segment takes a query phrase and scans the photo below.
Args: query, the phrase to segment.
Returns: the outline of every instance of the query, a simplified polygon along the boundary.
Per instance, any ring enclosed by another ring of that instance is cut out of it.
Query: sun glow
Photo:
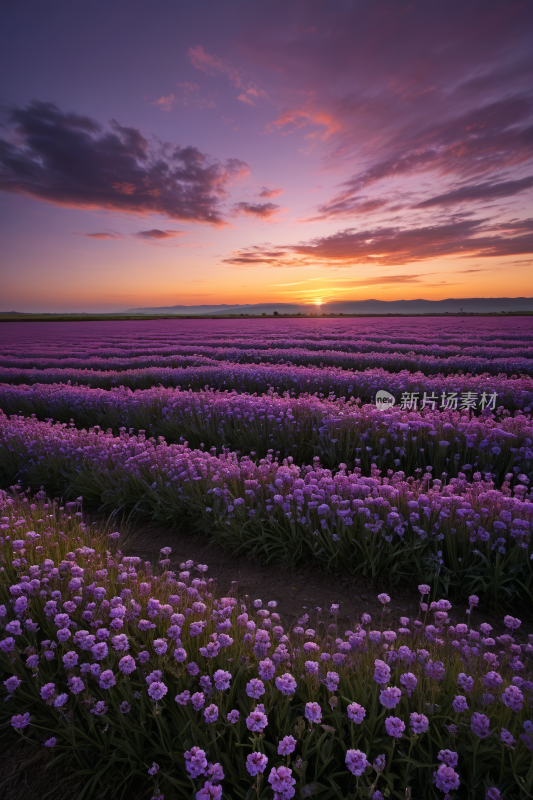
[[[323,301],[321,298],[320,299],[316,299],[314,302],[315,305],[320,306],[322,305]]]

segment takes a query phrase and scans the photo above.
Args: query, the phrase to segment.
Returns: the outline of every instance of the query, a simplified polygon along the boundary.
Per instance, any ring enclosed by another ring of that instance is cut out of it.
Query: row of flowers
[[[59,385],[0,385],[0,408],[9,414],[17,413],[62,422],[74,421],[77,426],[112,428],[115,433],[122,427],[138,432],[142,430],[150,437],[163,435],[168,442],[188,442],[194,447],[229,447],[242,453],[265,456],[269,450],[279,451],[282,456],[292,456],[297,463],[310,462],[315,454],[330,468],[338,467],[340,463],[362,466],[368,473],[371,462],[381,469],[401,469],[411,476],[417,467],[432,466],[434,478],[445,472],[453,476],[464,470],[469,478],[475,471],[490,472],[499,486],[507,473],[533,473],[533,429],[530,416],[517,413],[512,417],[506,409],[473,417],[468,409],[440,409],[438,396],[422,410],[393,407],[384,414],[373,405],[339,399],[320,399],[312,395],[291,396],[241,394],[208,390],[194,392],[163,388],[132,391],[124,387],[109,390]]]
[[[290,457],[280,462],[271,454],[257,460],[231,452],[212,453],[182,445],[121,432],[118,437],[98,429],[80,430],[64,423],[40,422],[33,418],[0,416],[0,473],[7,484],[19,480],[70,497],[82,496],[94,505],[105,503],[109,509],[130,508],[163,522],[181,522],[216,536],[224,544],[288,563],[319,560],[342,569],[374,575],[387,572],[391,578],[437,580],[465,595],[475,586],[496,602],[504,590],[510,599],[522,597],[533,588],[533,566],[531,540],[533,509],[527,475],[509,473],[498,490],[490,476],[474,472],[470,481],[464,471],[453,477],[432,478],[432,468],[416,469],[414,477],[390,470],[385,477],[372,465],[370,477],[363,475],[360,467],[349,472],[343,463],[336,472],[322,468],[316,457],[311,465],[297,466]]]
[[[62,508],[40,494],[35,498],[0,496],[0,630],[0,656],[6,676],[1,714],[15,731],[77,762],[84,774],[101,775],[101,783],[147,780],[153,787],[153,798],[198,798],[270,798],[288,800],[294,796],[349,797],[426,796],[452,798],[459,789],[492,800],[515,797],[527,786],[533,749],[532,672],[533,637],[520,637],[521,621],[508,614],[500,628],[480,621],[479,598],[471,596],[466,621],[457,621],[448,600],[428,602],[430,587],[422,584],[418,619],[401,618],[396,630],[387,626],[389,595],[379,595],[384,611],[377,620],[365,614],[346,631],[339,621],[339,607],[308,609],[290,627],[283,623],[275,603],[239,597],[237,584],[228,597],[220,597],[205,565],[187,562],[171,570],[170,548],[163,548],[157,567],[118,550],[120,535],[87,525],[75,501]]]

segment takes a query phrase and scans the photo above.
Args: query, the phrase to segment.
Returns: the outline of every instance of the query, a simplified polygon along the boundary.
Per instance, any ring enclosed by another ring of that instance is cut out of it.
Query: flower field
[[[141,322],[3,323],[0,359],[0,465],[1,505],[0,651],[5,675],[4,728],[50,746],[65,764],[87,776],[86,797],[107,787],[114,799],[142,785],[153,798],[375,798],[528,798],[533,790],[532,652],[516,614],[533,606],[533,419],[533,322],[529,318],[162,320]],[[156,566],[119,551],[116,536],[83,521],[81,502],[86,510],[133,516],[206,536],[232,551],[291,567],[309,566],[421,588],[420,614],[394,630],[366,614],[346,632],[337,627],[337,608],[308,611],[296,624],[285,624],[270,604],[244,602],[236,590],[221,598],[202,565],[184,564],[177,575],[165,551]],[[455,618],[451,602],[467,603],[476,621],[488,606],[505,618],[501,629]],[[377,392],[391,395],[395,404],[379,405]]]

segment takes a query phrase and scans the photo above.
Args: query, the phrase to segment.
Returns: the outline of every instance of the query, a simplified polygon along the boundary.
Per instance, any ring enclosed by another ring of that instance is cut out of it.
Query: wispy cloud
[[[263,219],[269,219],[280,210],[280,206],[273,203],[261,203],[239,202],[234,205],[234,214],[242,214]]]

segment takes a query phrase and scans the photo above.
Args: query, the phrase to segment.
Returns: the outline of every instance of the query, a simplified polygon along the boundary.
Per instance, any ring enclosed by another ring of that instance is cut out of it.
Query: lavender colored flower
[[[485,797],[485,800],[501,800],[502,796],[499,790],[495,787],[492,787],[487,790]]]
[[[148,774],[152,776],[156,774],[159,770],[159,765],[155,762],[153,762],[151,767],[149,768],[148,773]]]
[[[78,664],[78,654],[74,651],[68,651],[62,658],[64,664],[66,669],[70,669],[74,667]]]
[[[524,697],[518,686],[513,685],[509,685],[502,694],[501,698],[503,703],[513,711],[516,713],[522,710]]]
[[[322,718],[320,705],[315,702],[308,702],[305,707],[305,717],[309,722],[314,723],[320,723]]]
[[[429,722],[428,718],[424,715],[413,711],[410,715],[410,726],[413,732],[419,735],[427,732],[429,726]]]
[[[100,688],[105,689],[109,689],[115,685],[116,681],[112,670],[106,670],[101,673],[99,680],[99,684]]]
[[[185,762],[185,767],[191,778],[195,779],[204,773],[207,767],[207,761],[205,752],[201,748],[194,746],[189,750],[184,753]]]
[[[297,684],[293,676],[289,673],[285,673],[284,675],[275,679],[276,688],[280,691],[285,695],[289,696],[294,694],[297,688]]]
[[[211,704],[206,708],[204,710],[204,718],[207,723],[213,723],[217,721],[218,717],[218,712],[219,714],[218,708],[215,704]]]
[[[176,694],[175,701],[179,704],[184,706],[186,705],[190,702],[191,698],[190,692],[186,689],[185,691],[177,695]]]
[[[140,664],[143,664],[150,660],[150,653],[147,651],[142,651],[138,653],[138,659]]]
[[[127,701],[124,701],[119,705],[119,709],[122,714],[126,714],[130,712],[131,710],[131,706]]]
[[[118,666],[121,672],[127,675],[131,674],[136,668],[136,664],[134,658],[130,655],[126,655],[120,659]]]
[[[180,662],[180,663],[186,660],[187,656],[186,650],[180,647],[175,649],[173,654],[176,661]]]
[[[205,696],[202,692],[197,692],[192,695],[191,700],[194,710],[198,711],[202,709],[204,705],[205,701]]]
[[[415,690],[418,682],[416,676],[412,673],[408,672],[401,675],[400,678],[400,683],[405,687],[408,699],[412,694]]]
[[[446,749],[444,750],[440,750],[437,757],[439,761],[450,767],[453,767],[457,766],[459,757],[457,752],[451,751]]]
[[[41,697],[43,700],[47,700],[51,698],[55,692],[55,683],[47,683],[41,687],[40,692]]]
[[[385,720],[385,727],[388,735],[392,736],[396,738],[401,738],[404,730],[405,730],[405,725],[401,719],[397,717],[387,717]],[[419,716],[424,716],[422,715],[416,715]]]
[[[366,711],[359,703],[353,702],[347,706],[347,710],[348,718],[355,723],[360,724],[363,720],[366,715]]]
[[[108,645],[104,642],[99,642],[91,648],[91,652],[93,656],[93,659],[98,661],[102,660],[107,656],[108,652]]]
[[[442,763],[434,774],[434,778],[437,788],[442,791],[447,793],[458,788],[460,784],[459,776],[453,769],[453,768]]]
[[[55,737],[50,737],[49,739],[44,742],[44,746],[51,748],[53,748],[57,743],[57,738]]]
[[[279,742],[277,751],[278,755],[286,756],[294,752],[297,743],[295,739],[291,736],[287,735]]]
[[[431,591],[431,587],[428,585],[423,584],[418,586],[418,589],[422,596],[429,595]]]
[[[383,593],[378,595],[378,600],[384,605],[390,602],[390,596],[385,593]]]
[[[163,683],[158,681],[154,681],[148,685],[148,693],[151,698],[156,701],[160,700],[167,694],[168,690],[167,686]]]
[[[275,796],[275,800],[281,800],[286,798],[288,800],[294,796],[294,789],[292,788],[296,782],[292,775],[292,771],[287,767],[281,766],[277,768],[272,768],[268,780],[276,794]]]
[[[229,689],[231,680],[231,674],[228,672],[221,669],[218,669],[213,676],[216,689],[219,691],[223,691]]]
[[[261,711],[257,710],[253,710],[250,714],[246,719],[246,724],[248,729],[254,732],[262,732],[267,725],[268,721],[267,716]]]
[[[382,754],[376,757],[372,765],[375,771],[379,773],[383,771],[385,767],[386,763],[386,755]]]
[[[274,677],[276,668],[270,658],[267,658],[259,662],[259,675],[262,680],[270,680]]]
[[[238,710],[234,709],[227,714],[227,721],[232,724],[233,724],[237,723],[240,715],[240,713]]]
[[[85,685],[82,679],[74,675],[70,680],[68,684],[70,691],[74,694],[78,694],[85,690]]]
[[[508,747],[513,750],[517,742],[509,731],[502,727],[501,731],[500,738],[503,744],[504,744]]]
[[[374,681],[381,685],[383,685],[389,682],[391,673],[390,668],[385,662],[377,658],[374,663],[375,668],[373,678]]]
[[[189,662],[191,663],[187,664],[186,668],[190,675],[194,677],[195,676],[199,674],[199,668],[196,662]]]
[[[461,689],[466,693],[471,692],[474,686],[474,678],[468,676],[464,673],[460,673],[457,678],[457,682]]]
[[[465,697],[457,694],[452,702],[452,706],[455,713],[460,713],[464,711],[468,711],[468,705]]]
[[[125,651],[129,649],[129,642],[126,634],[121,634],[114,636],[111,640],[113,648],[117,651]]]
[[[222,786],[214,784],[210,781],[206,781],[203,786],[196,794],[196,800],[220,800],[222,796]]]
[[[307,673],[311,675],[317,675],[319,670],[319,666],[318,662],[308,661],[306,661],[304,665],[305,668]]]
[[[11,724],[15,729],[20,730],[24,729],[30,722],[31,718],[28,712],[27,712],[22,715],[16,715],[12,716],[11,720]]]
[[[59,708],[63,707],[67,702],[68,700],[68,695],[65,693],[63,693],[58,695],[54,701],[54,707]]]
[[[367,768],[371,766],[367,759],[366,755],[360,750],[351,749],[346,752],[345,762],[347,767],[352,774],[357,777],[361,776]]]
[[[225,777],[223,769],[221,763],[210,763],[208,764],[208,768],[206,772],[206,776],[213,784],[221,782]]]
[[[476,712],[472,715],[471,720],[471,729],[477,736],[481,738],[485,738],[489,735],[490,729],[490,720],[484,715]]]
[[[246,768],[249,774],[253,777],[259,774],[264,772],[268,762],[268,758],[264,754],[257,752],[253,752],[247,756],[246,764]]]
[[[7,690],[10,694],[16,691],[22,682],[22,680],[15,676],[11,676],[6,680],[4,682],[5,687],[6,685]]]
[[[263,683],[261,680],[253,678],[246,686],[246,694],[250,697],[256,699],[262,696],[265,692],[265,688]]]
[[[401,690],[396,687],[388,687],[380,692],[380,697],[379,697],[381,705],[388,709],[392,709],[396,707],[399,703],[401,699]]]

